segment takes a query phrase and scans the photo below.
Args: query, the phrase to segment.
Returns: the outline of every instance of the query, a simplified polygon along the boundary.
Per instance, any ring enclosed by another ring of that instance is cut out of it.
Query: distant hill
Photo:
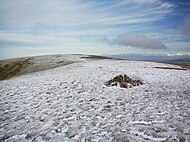
[[[190,62],[190,56],[188,55],[179,56],[175,55],[176,56],[159,55],[145,54],[120,54],[116,55],[109,55],[112,57],[123,58],[123,59],[127,58],[128,60],[141,61],[151,61],[155,62],[170,63],[188,62]]]

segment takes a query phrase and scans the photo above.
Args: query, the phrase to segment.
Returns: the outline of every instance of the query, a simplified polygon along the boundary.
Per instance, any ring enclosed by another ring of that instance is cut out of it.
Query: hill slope
[[[31,57],[26,57],[13,59],[5,60],[0,61],[0,80],[9,79],[16,76],[27,74],[35,72],[42,71],[54,68],[63,66],[77,62],[80,62],[84,60],[84,59],[95,60],[111,59],[118,60],[117,58],[113,58],[100,56],[90,55],[69,55],[63,54],[65,55],[58,54],[56,55],[37,56]]]

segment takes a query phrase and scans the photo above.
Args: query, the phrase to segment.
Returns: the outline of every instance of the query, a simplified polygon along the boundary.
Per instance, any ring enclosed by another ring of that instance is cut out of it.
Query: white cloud
[[[123,34],[112,40],[110,41],[111,42],[107,41],[113,45],[129,46],[134,47],[138,47],[146,49],[165,49],[167,48],[164,44],[159,41],[155,39],[148,38],[141,34],[133,33],[125,33],[127,34]]]
[[[190,56],[190,52],[177,52],[175,53],[168,53],[167,56]]]

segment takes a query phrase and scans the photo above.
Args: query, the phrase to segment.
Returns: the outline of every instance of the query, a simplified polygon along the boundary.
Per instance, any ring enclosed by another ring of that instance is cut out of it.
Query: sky
[[[0,0],[0,59],[38,55],[57,54],[90,54],[103,55],[126,54],[132,53],[139,54],[152,54],[181,55],[190,55],[190,0]]]

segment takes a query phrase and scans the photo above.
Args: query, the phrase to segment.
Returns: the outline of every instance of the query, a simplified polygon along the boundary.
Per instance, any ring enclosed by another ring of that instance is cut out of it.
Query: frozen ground
[[[157,67],[180,68],[173,65],[167,65],[158,63],[134,61],[110,60],[95,60],[83,59],[77,58],[82,61],[49,70],[34,73],[13,78],[9,80],[0,81],[0,141],[11,142],[26,142],[30,141],[39,142],[48,142],[101,141],[124,141],[122,142],[153,141],[186,142],[190,141],[190,70],[181,70],[154,68]],[[144,85],[128,89],[116,87],[107,87],[103,84],[107,81],[120,74],[127,74],[129,77],[142,80]]]

